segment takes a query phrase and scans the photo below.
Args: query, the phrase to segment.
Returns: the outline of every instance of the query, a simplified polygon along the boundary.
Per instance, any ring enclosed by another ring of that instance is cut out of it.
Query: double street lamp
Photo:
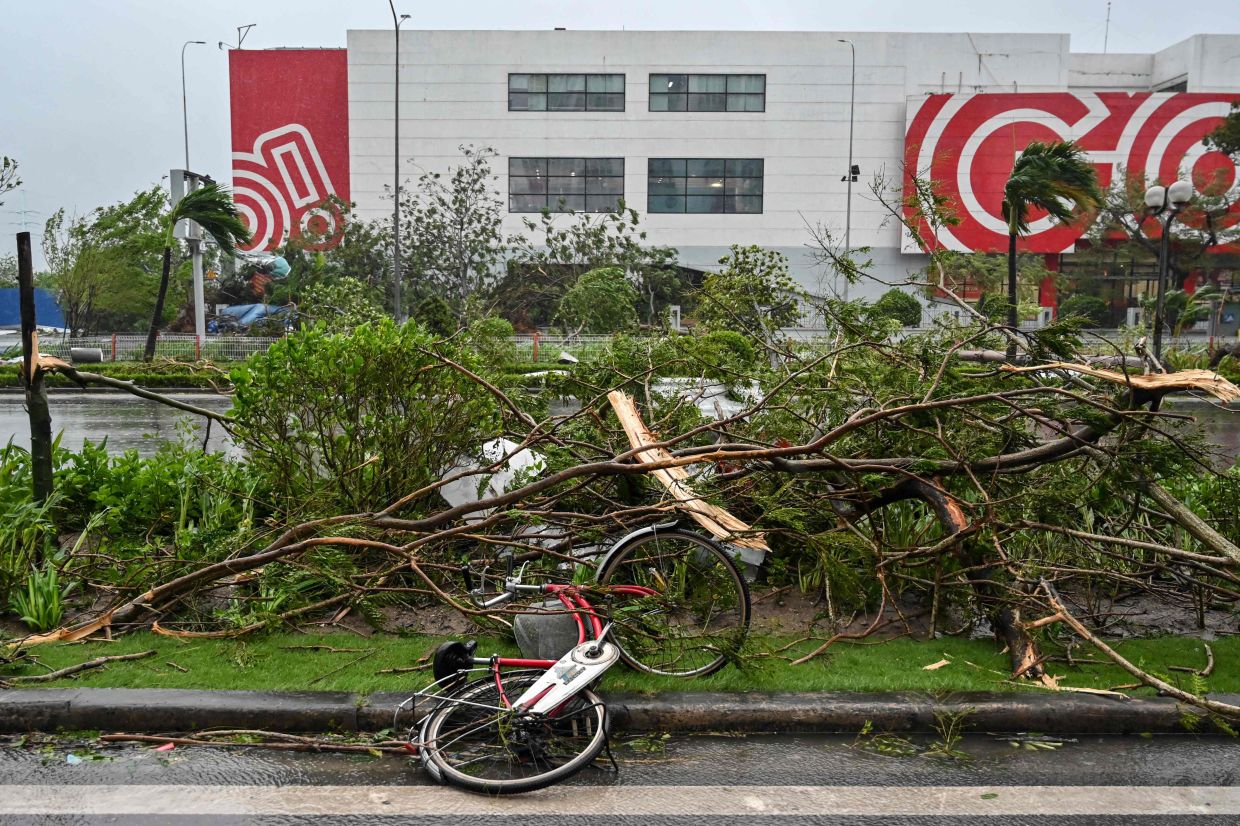
[[[1168,186],[1155,185],[1147,189],[1144,198],[1147,215],[1160,218],[1161,228],[1159,261],[1153,336],[1153,357],[1161,363],[1161,350],[1165,305],[1165,294],[1168,278],[1171,226],[1175,218],[1191,201],[1194,195],[1192,184],[1186,181],[1178,180]]]

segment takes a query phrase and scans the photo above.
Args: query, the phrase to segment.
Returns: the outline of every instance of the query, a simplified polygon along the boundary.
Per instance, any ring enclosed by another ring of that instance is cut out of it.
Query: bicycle
[[[525,584],[525,565],[514,572],[517,557],[508,553],[502,590],[488,598],[485,568],[477,588],[469,567],[461,569],[472,599],[483,608],[498,608],[522,594],[552,596],[573,616],[578,628],[578,644],[558,660],[475,655],[476,643],[448,642],[438,647],[432,664],[436,682],[405,702],[431,698],[433,707],[408,739],[435,780],[486,794],[509,794],[537,790],[570,777],[591,764],[607,745],[606,705],[590,688],[619,660],[647,673],[687,677],[713,673],[734,657],[748,630],[750,606],[748,588],[735,563],[718,544],[674,523],[637,530],[616,542],[602,557],[593,587],[566,583]],[[602,594],[610,621],[604,626],[601,614],[585,595],[588,590]],[[487,671],[490,675],[470,681],[469,673]]]

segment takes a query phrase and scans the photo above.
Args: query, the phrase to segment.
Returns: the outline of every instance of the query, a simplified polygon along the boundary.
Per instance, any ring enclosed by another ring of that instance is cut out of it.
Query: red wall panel
[[[1221,122],[1238,94],[1082,92],[1075,93],[943,94],[909,100],[904,162],[906,198],[912,194],[912,175],[931,181],[939,194],[946,197],[959,223],[934,230],[923,221],[917,222],[920,243],[907,232],[903,245],[904,252],[921,252],[923,247],[985,252],[1006,252],[1007,232],[1001,209],[1004,187],[1019,152],[1032,141],[1076,140],[1096,167],[1101,186],[1106,187],[1122,173],[1144,176],[1149,183],[1168,183],[1182,176],[1190,178],[1198,189],[1210,186],[1224,190],[1240,181],[1240,171],[1224,154],[1206,151],[1201,139]],[[1087,228],[1087,221],[1074,225],[1058,224],[1036,215],[1032,231],[1018,242],[1020,251],[1039,253],[1070,252]],[[1223,219],[1228,226],[1240,220],[1240,206]],[[905,217],[916,222],[916,210],[909,206]]]
[[[337,242],[349,200],[349,156],[347,52],[341,49],[236,50],[229,51],[234,198],[254,237],[248,249],[272,250],[290,238],[305,237],[311,249],[329,247]]]

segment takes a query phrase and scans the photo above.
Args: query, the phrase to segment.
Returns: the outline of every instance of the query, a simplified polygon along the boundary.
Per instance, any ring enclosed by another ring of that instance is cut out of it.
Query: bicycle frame
[[[506,582],[504,593],[484,603],[484,607],[491,607],[510,601],[517,593],[531,593],[550,594],[556,597],[573,617],[578,627],[578,648],[593,640],[601,643],[605,630],[598,613],[576,586],[563,584],[524,585],[510,577]],[[493,656],[470,658],[474,666],[489,666],[499,686],[501,668],[538,668],[551,669],[564,661],[533,658]],[[632,585],[611,586],[611,592],[641,596],[655,596],[658,592],[650,588]],[[599,676],[601,672],[592,679],[584,681],[580,685],[587,685]],[[501,688],[500,696],[507,702]]]

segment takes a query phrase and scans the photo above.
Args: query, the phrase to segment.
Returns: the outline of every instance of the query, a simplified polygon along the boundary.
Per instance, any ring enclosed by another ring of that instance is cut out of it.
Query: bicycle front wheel
[[[596,577],[609,596],[613,638],[620,649],[620,657],[631,667],[651,674],[684,677],[704,676],[713,673],[737,657],[748,631],[750,616],[749,590],[735,563],[720,545],[692,531],[672,528],[641,535],[613,550]],[[618,586],[636,586],[654,594],[634,593]]]
[[[499,687],[493,678],[478,681],[451,695],[433,712],[424,729],[422,748],[445,782],[472,791],[490,794],[514,794],[540,789],[566,779],[591,764],[604,747],[606,735],[606,711],[601,699],[588,689],[580,692],[548,715],[524,713],[508,706],[544,674],[539,671],[502,675]]]

